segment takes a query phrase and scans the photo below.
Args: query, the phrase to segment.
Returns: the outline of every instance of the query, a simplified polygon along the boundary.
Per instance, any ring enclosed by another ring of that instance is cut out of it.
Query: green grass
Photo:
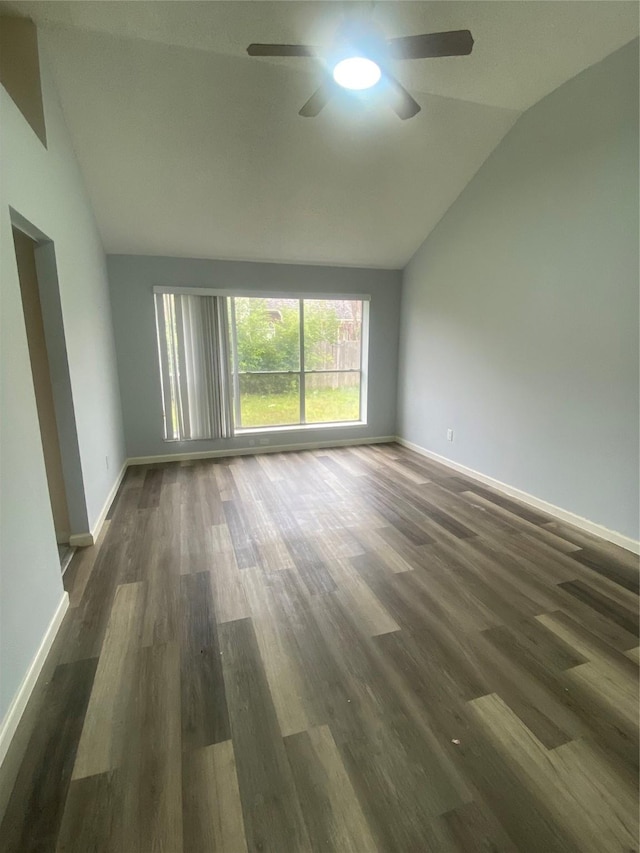
[[[295,393],[271,395],[243,394],[241,398],[242,428],[293,424],[297,424],[300,420],[299,396]],[[359,419],[359,388],[354,386],[335,389],[320,389],[306,392],[306,423],[327,423]]]

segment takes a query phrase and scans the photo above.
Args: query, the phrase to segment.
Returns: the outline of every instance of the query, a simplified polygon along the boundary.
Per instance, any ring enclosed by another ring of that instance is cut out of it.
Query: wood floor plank
[[[173,548],[173,558],[178,557],[180,574],[199,573],[210,569],[210,556],[206,547],[206,533],[213,523],[213,518],[210,525],[207,515],[207,509],[198,494],[197,472],[193,474],[195,481],[191,492],[188,484],[184,480],[184,470],[182,474],[180,503],[175,514],[175,518],[172,525],[174,536],[177,532],[178,546]]]
[[[503,555],[502,559],[507,560],[513,565],[514,570],[522,571],[524,576],[530,575],[545,585],[549,585],[577,579],[579,575],[579,568],[577,563],[571,559],[571,555],[559,551],[545,540],[522,531],[513,534],[508,537],[501,537],[489,544],[494,554],[499,552]],[[486,543],[486,537],[482,536],[481,541]]]
[[[361,547],[360,552],[352,555],[371,554],[391,573],[400,573],[413,570],[420,551],[394,528],[382,526],[377,528],[357,526],[351,532],[353,537]]]
[[[529,658],[540,666],[548,669],[553,672],[566,670],[587,662],[587,658],[566,642],[562,641],[554,634],[544,629],[539,621],[535,619],[523,619],[516,625],[510,627],[504,626],[489,629],[483,632],[484,636],[499,649],[509,650],[518,660],[525,661]]]
[[[377,551],[380,547],[385,546],[390,548],[398,554],[402,556],[409,562],[414,561],[417,553],[416,549],[426,544],[432,544],[436,541],[432,539],[426,542],[415,543],[406,537],[402,532],[392,525],[385,525],[375,530],[369,532],[374,534],[370,541],[370,548]],[[358,533],[366,537],[366,530],[358,531]]]
[[[73,851],[82,850],[88,853],[119,853],[122,835],[122,810],[124,792],[118,782],[118,770],[71,781],[57,843],[55,849],[56,853],[69,853]]]
[[[150,849],[182,853],[183,835],[180,673],[180,652],[178,642],[142,648],[135,674],[136,702],[127,730],[124,759],[118,774],[119,782],[124,792],[121,850],[131,853],[147,853]]]
[[[615,781],[609,769],[583,740],[568,743],[553,750],[546,750],[497,696],[493,694],[473,701],[472,706],[479,719],[489,732],[497,748],[511,759],[526,776],[526,784],[534,798],[542,800],[560,826],[570,835],[581,850],[600,853],[604,850],[626,850],[634,848],[636,827],[630,817],[635,804],[633,792],[628,790],[619,778]],[[553,768],[553,773],[549,775],[548,767]]]
[[[616,668],[622,667],[630,678],[634,673],[632,666],[628,664],[622,652],[615,646],[610,644],[596,633],[592,632],[587,625],[562,611],[556,611],[537,616],[536,620],[578,654],[588,660],[593,660],[601,662],[606,666]]]
[[[431,564],[428,568],[397,576],[397,583],[406,585],[417,594],[429,596],[448,614],[448,618],[459,626],[460,631],[469,632],[481,631],[499,624],[499,620],[487,605],[473,594],[459,579]]]
[[[160,531],[164,529],[171,530],[175,522],[173,516],[170,521],[161,514],[160,508],[134,509],[123,518],[117,517],[115,521],[118,532],[122,538],[115,552],[118,569],[118,583],[132,583],[146,580],[148,569],[153,566],[159,550]],[[167,523],[167,527],[163,528],[163,523]]]
[[[581,600],[590,607],[599,612],[626,631],[638,637],[639,629],[640,618],[637,612],[633,612],[597,590],[580,581],[573,581],[560,584],[562,588]]]
[[[224,458],[219,460],[214,460],[214,474],[220,497],[223,502],[239,499],[239,495],[235,483],[230,467],[230,458]]]
[[[180,646],[181,660],[181,692],[182,750],[189,750],[228,740],[230,736],[229,723],[219,641],[213,602],[210,573],[204,572],[197,574],[183,575],[181,579],[181,621],[182,629]]]
[[[189,752],[183,759],[184,853],[247,853],[247,849],[232,741],[228,740]]]
[[[260,566],[260,560],[257,549],[257,542],[255,536],[243,515],[240,501],[230,501],[224,502],[224,512],[238,567],[242,569]]]
[[[131,704],[131,690],[141,632],[142,611],[145,591],[143,583],[120,585],[116,593],[104,642],[98,664],[73,771],[73,780],[107,772],[120,766],[124,747],[123,734]]]
[[[557,607],[549,608],[547,612],[552,613],[559,609],[569,618],[585,626],[588,631],[598,637],[603,644],[613,647],[621,651],[625,651],[636,646],[638,642],[638,637],[615,623],[580,599],[558,586],[557,589],[562,593],[562,597],[558,600]]]
[[[0,836],[4,853],[28,853],[55,848],[85,714],[95,675],[97,661],[93,659],[58,665],[43,696],[40,719],[29,741],[9,800],[0,824]]]
[[[584,548],[571,554],[576,561],[613,581],[617,584],[637,594],[640,590],[640,580],[638,574],[638,559],[633,560],[628,557],[621,560],[603,553],[592,548]]]
[[[375,636],[401,630],[399,626],[386,610],[362,577],[348,560],[333,560],[328,568],[337,584],[337,590],[334,594],[341,602],[344,609],[350,612],[361,627],[365,634],[369,636]]]
[[[474,488],[461,494],[458,498],[483,511],[485,515],[494,520],[502,521],[511,532],[535,536],[537,540],[549,544],[561,553],[572,553],[578,550],[578,546],[556,535],[547,526],[535,513],[523,512],[514,512],[512,508],[504,503],[488,497],[486,492],[480,492]]]
[[[180,579],[178,575],[169,568],[171,561],[170,555],[164,555],[159,559],[154,571],[148,574],[142,633],[142,645],[147,646],[175,641],[179,629],[179,595]]]
[[[566,831],[562,823],[557,821],[553,812],[544,799],[532,796],[527,777],[508,752],[498,749],[498,747],[468,703],[466,718],[467,728],[461,737],[457,738],[456,750],[468,776],[479,792],[482,800],[519,851],[538,851],[548,853],[581,853],[581,849]],[[466,807],[462,806],[455,811],[460,812]]]
[[[458,546],[458,551],[469,567],[481,569],[480,574],[483,580],[488,583],[490,589],[503,592],[508,600],[512,600],[520,612],[532,616],[549,610],[556,609],[563,593],[555,586],[551,585],[532,568],[528,571],[522,573],[515,557],[512,538],[507,541],[476,537],[471,540],[466,540]]]
[[[422,485],[428,483],[429,479],[422,474],[415,471],[399,462],[386,457],[374,448],[364,450],[354,447],[351,451],[359,458],[366,462],[368,460],[374,460],[373,465],[374,469],[379,467],[387,472],[390,476],[397,475],[401,482],[404,480],[416,485]]]
[[[301,534],[285,536],[285,541],[294,563],[301,577],[307,586],[311,594],[320,594],[335,591],[336,585],[324,562],[317,551],[311,538],[307,538]]]
[[[245,830],[249,850],[271,851],[278,853],[283,850],[310,851],[309,840],[286,754],[251,620],[245,619],[220,625],[220,635],[224,674]]]
[[[630,732],[636,732],[638,724],[638,684],[636,678],[627,678],[617,669],[605,665],[600,661],[586,663],[574,668],[567,675],[573,683],[580,686],[597,701],[606,707],[613,718],[619,718],[628,724]]]
[[[213,598],[217,622],[221,623],[249,617],[250,612],[227,526],[225,525],[212,526],[205,534],[211,558],[211,566],[210,571],[213,590]]]
[[[246,570],[243,574],[243,581],[251,611],[253,625],[262,663],[282,735],[287,736],[310,728],[319,721],[319,708],[312,686],[307,679],[294,636],[287,621],[287,611],[280,606],[273,587],[261,570]]]
[[[180,586],[179,563],[177,556],[179,541],[178,537],[167,537],[168,543],[161,535],[163,520],[160,514],[156,513],[153,518],[146,519],[145,539],[148,537],[144,553],[138,556],[138,562],[142,569],[146,590],[143,619],[142,644],[146,646],[175,641],[179,630],[179,594]]]
[[[544,746],[552,749],[586,733],[580,721],[572,713],[537,676],[538,670],[537,662],[522,645],[514,647],[505,633],[487,631],[479,640],[479,653],[484,663],[491,684],[511,710]],[[480,641],[487,639],[489,643],[485,645]]]
[[[409,503],[402,500],[396,492],[382,490],[375,480],[367,476],[362,487],[367,503],[384,519],[386,523],[392,526],[414,545],[423,545],[433,543],[436,533],[428,522],[432,522],[437,527],[437,520],[430,516],[419,518],[420,513],[415,511]],[[446,529],[447,522],[443,513],[438,516]]]
[[[388,511],[392,512],[391,506],[395,506],[398,514],[404,519],[403,524],[411,528],[410,537],[414,534],[416,527],[421,528],[422,524],[419,515],[421,514],[437,528],[442,528],[457,538],[468,538],[477,535],[475,531],[471,529],[448,513],[444,509],[428,499],[426,487],[406,487],[400,490],[394,478],[378,472],[375,478],[370,476],[366,478],[367,485],[375,488],[376,495],[373,500],[386,499]],[[427,544],[427,541],[420,542],[416,540],[415,544]],[[395,526],[401,529],[397,522]]]
[[[244,507],[245,514],[257,538],[257,548],[259,556],[259,564],[267,570],[276,570],[293,568],[294,564],[286,545],[263,500],[257,499],[252,502],[250,506]]]
[[[322,533],[313,537],[313,543],[323,559],[328,563],[336,559],[343,559],[362,554],[364,550],[358,540],[350,530],[333,528],[322,531]]]
[[[222,500],[215,475],[214,462],[208,460],[200,460],[200,464],[196,468],[196,501],[204,526],[223,523],[225,518]],[[189,490],[189,503],[192,504],[191,490]]]
[[[457,521],[477,535],[500,536],[519,533],[524,522],[519,519],[512,519],[506,511],[499,512],[500,508],[488,502],[482,505],[468,499],[474,493],[465,493],[463,498],[459,493],[453,493],[439,484],[429,483],[419,490],[419,497],[429,499],[431,503],[443,509]],[[478,501],[483,500],[475,495]]]
[[[96,546],[76,554],[63,580],[72,600],[4,763],[0,767],[0,847],[3,853],[229,853],[349,850],[359,853],[468,853],[483,850],[571,853],[638,850],[637,804],[640,755],[638,716],[638,556],[498,493],[392,442],[374,447],[340,448],[132,466],[124,477]]]
[[[609,599],[613,599],[616,604],[628,611],[634,612],[637,608],[638,599],[638,595],[627,588],[618,584],[613,580],[602,574],[598,573],[587,567],[583,568],[581,564],[576,563],[580,568],[580,575],[575,577],[574,580],[581,580],[586,586]]]
[[[614,566],[621,566],[633,576],[633,572],[637,575],[640,569],[640,556],[622,547],[586,531],[560,521],[554,520],[543,526],[558,536],[575,545],[579,550],[574,552],[575,558],[579,558],[580,550],[590,551],[592,556],[599,562],[610,563]]]
[[[397,850],[410,849],[419,845],[433,818],[469,800],[470,794],[443,747],[413,712],[416,708],[412,702],[406,703],[390,681],[385,670],[378,665],[374,647],[359,640],[357,631],[336,602],[328,597],[322,602],[318,601],[314,608],[316,618],[347,698],[346,704],[334,711],[331,721],[331,728],[368,822],[383,849]],[[413,758],[408,765],[404,759],[408,754]],[[346,648],[350,649],[348,656],[341,652]]]
[[[476,483],[472,487],[472,491],[476,494],[484,498],[492,503],[505,509],[512,514],[524,520],[537,525],[543,525],[551,520],[548,516],[535,511],[513,499],[504,496],[494,491],[483,487]]]
[[[458,853],[485,853],[489,850],[493,853],[517,853],[518,849],[489,809],[485,806],[479,805],[476,801],[464,805],[442,816],[441,821],[446,829],[446,839]]]
[[[379,849],[374,840],[342,761],[329,727],[325,725],[285,738],[285,745],[308,830],[313,851],[333,851],[340,853],[374,853]]]
[[[625,652],[626,656],[637,664],[640,664],[640,646],[633,649],[631,649]]]
[[[113,538],[113,546],[107,549],[103,548],[97,556],[90,578],[80,601],[71,613],[62,630],[60,662],[66,663],[89,658],[96,658],[100,655],[117,587],[122,579],[122,571],[126,553],[134,533],[133,519],[128,518],[123,521],[119,536]]]
[[[281,481],[284,477],[284,473],[277,463],[277,461],[272,454],[260,454],[255,457],[257,462],[264,474],[270,483]]]
[[[139,508],[144,509],[159,506],[160,495],[162,487],[162,482],[164,474],[163,468],[159,467],[149,467],[146,472],[139,502]]]

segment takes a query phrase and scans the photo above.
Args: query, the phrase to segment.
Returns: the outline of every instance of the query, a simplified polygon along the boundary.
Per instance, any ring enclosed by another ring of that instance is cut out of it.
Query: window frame
[[[236,293],[231,295],[229,314],[230,320],[231,368],[234,397],[234,433],[238,435],[256,432],[263,433],[273,431],[360,426],[366,425],[367,401],[366,386],[368,378],[368,349],[370,296],[363,294],[279,294],[258,292]],[[299,301],[299,370],[265,371],[240,371],[236,369],[238,362],[235,297],[266,300],[283,298]],[[361,332],[360,337],[360,368],[305,370],[304,321],[304,302],[313,301],[356,301],[362,304]],[[241,416],[240,375],[289,375],[299,377],[299,421],[295,423],[276,425],[243,427]],[[359,402],[358,419],[333,422],[306,422],[306,376],[314,374],[336,374],[339,373],[360,373]],[[364,348],[365,335],[367,343],[366,353]]]
[[[228,298],[230,358],[228,367],[233,391],[233,431],[236,436],[277,432],[322,429],[349,428],[366,426],[368,417],[369,343],[370,310],[371,296],[365,293],[301,293],[297,291],[272,291],[182,286],[153,286],[153,294],[174,294],[220,296]],[[237,371],[237,344],[235,306],[235,298],[272,299],[298,300],[300,304],[299,318],[300,326],[300,363],[298,371]],[[362,303],[362,311],[360,345],[360,368],[305,370],[304,365],[304,300],[333,301],[357,301]],[[238,426],[241,422],[239,383],[240,375],[269,375],[299,375],[300,387],[300,419],[298,423],[253,427]],[[331,422],[306,423],[305,418],[306,390],[305,375],[329,373],[360,373],[359,416],[357,420]]]

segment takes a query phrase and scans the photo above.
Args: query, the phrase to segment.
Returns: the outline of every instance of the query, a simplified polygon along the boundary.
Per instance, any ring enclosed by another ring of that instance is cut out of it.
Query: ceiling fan
[[[256,57],[310,57],[322,60],[327,70],[326,78],[300,110],[298,115],[315,118],[340,88],[361,92],[378,86],[385,90],[385,96],[399,117],[404,120],[416,115],[422,108],[393,75],[389,72],[389,61],[394,60],[406,60],[469,55],[475,43],[469,30],[459,30],[387,39],[374,23],[348,22],[341,26],[331,47],[327,50],[307,45],[289,44],[249,44],[247,54]]]

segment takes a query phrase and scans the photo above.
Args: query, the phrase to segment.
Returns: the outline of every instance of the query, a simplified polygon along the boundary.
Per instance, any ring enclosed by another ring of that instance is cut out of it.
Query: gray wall
[[[0,86],[0,184],[2,188],[0,220],[0,719],[4,716],[31,663],[63,595],[62,584],[37,415],[11,225],[12,210],[53,241],[78,450],[84,515],[88,526],[95,524],[125,458],[107,279],[104,254],[46,62],[41,57],[42,85],[48,148],[44,147],[5,90]]]
[[[273,445],[395,435],[396,421],[396,384],[401,273],[397,271],[253,263],[159,257],[110,255],[107,259],[118,360],[127,452],[132,457],[246,448],[252,439],[246,436],[214,441],[165,442],[162,436],[162,408],[152,287],[157,286],[187,286],[265,292],[370,294],[369,401],[367,426],[325,429],[294,429],[278,433],[269,439]]]
[[[557,89],[522,116],[412,259],[403,276],[398,418],[400,434],[412,442],[637,540],[638,536],[638,262],[638,44],[637,40]],[[445,440],[448,427],[455,429],[453,444]]]

